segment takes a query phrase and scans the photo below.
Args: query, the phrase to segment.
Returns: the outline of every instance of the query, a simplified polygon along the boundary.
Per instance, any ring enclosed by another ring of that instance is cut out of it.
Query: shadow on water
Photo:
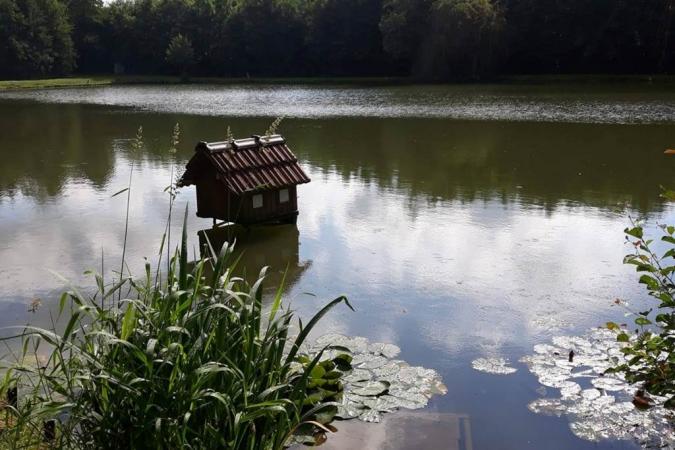
[[[311,261],[301,262],[299,258],[299,232],[296,225],[263,225],[246,227],[239,225],[232,224],[199,230],[198,235],[201,257],[209,256],[208,244],[216,251],[221,248],[227,243],[235,242],[235,250],[234,257],[238,260],[236,272],[243,275],[248,281],[254,281],[258,275],[261,268],[267,267],[266,280],[264,286],[265,292],[274,292],[283,280],[286,290],[295,286],[305,272],[311,265]]]

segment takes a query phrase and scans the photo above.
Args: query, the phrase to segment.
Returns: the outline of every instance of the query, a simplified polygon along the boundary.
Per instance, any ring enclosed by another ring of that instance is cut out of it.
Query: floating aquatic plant
[[[418,409],[425,407],[432,396],[438,394],[443,395],[448,392],[439,374],[434,370],[421,367],[413,367],[401,360],[394,359],[400,352],[399,348],[393,344],[371,343],[364,337],[349,337],[338,334],[330,334],[319,337],[311,346],[306,344],[303,351],[312,356],[328,345],[349,348],[352,369],[342,378],[344,389],[341,402],[337,403],[337,412],[335,417],[343,420],[356,418],[368,422],[380,422],[382,414],[392,412],[399,408]],[[343,350],[326,350],[322,358],[333,359],[344,352]]]
[[[510,374],[515,373],[518,369],[508,366],[508,361],[503,358],[499,357],[493,357],[491,358],[478,358],[472,361],[472,367],[476,370],[488,373],[495,374]]]
[[[569,416],[571,431],[580,438],[592,441],[604,439],[634,439],[645,448],[675,448],[675,417],[672,412],[663,407],[666,397],[651,396],[654,406],[647,410],[638,410],[631,401],[638,387],[627,382],[623,375],[606,373],[607,369],[614,366],[624,358],[621,350],[625,343],[617,342],[614,332],[604,329],[595,329],[583,336],[566,336],[554,337],[552,344],[539,344],[534,347],[534,354],[521,359],[544,386],[560,390],[560,396],[553,398],[541,398],[529,403],[528,408],[535,413],[558,416]]]

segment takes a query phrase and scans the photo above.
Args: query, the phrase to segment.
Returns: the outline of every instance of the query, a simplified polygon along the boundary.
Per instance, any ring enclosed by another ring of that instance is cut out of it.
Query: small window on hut
[[[261,194],[257,194],[252,196],[252,204],[253,208],[261,208],[263,205],[263,195]]]
[[[289,201],[289,190],[287,189],[281,189],[279,192],[279,202],[281,203],[285,203]]]

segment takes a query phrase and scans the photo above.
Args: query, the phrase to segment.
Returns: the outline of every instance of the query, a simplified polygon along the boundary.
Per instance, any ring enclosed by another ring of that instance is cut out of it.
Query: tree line
[[[105,4],[100,0],[0,0],[0,77],[7,79],[66,75],[74,73],[187,74],[198,76],[410,76],[428,80],[483,79],[506,74],[571,73],[671,73],[675,68],[674,24],[675,0],[118,0]]]

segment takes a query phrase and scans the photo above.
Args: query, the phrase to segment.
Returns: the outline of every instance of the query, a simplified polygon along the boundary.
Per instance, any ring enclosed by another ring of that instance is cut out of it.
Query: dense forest
[[[672,73],[675,69],[674,22],[675,0],[118,0],[106,3],[99,0],[0,0],[0,78],[11,79],[66,75],[74,73],[187,74],[198,76],[411,76],[421,79],[484,79],[505,74],[571,73]]]

